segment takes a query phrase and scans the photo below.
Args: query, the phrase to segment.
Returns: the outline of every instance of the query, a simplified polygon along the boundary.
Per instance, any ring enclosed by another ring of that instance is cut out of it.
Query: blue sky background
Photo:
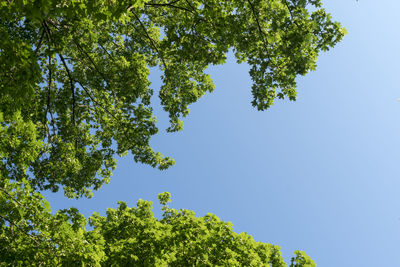
[[[168,190],[172,195],[172,207],[192,209],[200,216],[210,212],[234,224],[234,231],[250,233],[256,240],[280,245],[287,260],[296,249],[304,250],[322,267],[354,267],[399,266],[400,220],[400,104],[397,100],[400,96],[399,83],[400,41],[399,0],[324,0],[324,7],[348,29],[348,34],[339,45],[319,57],[317,71],[299,79],[298,100],[294,102],[279,100],[269,111],[259,112],[251,107],[251,82],[246,65],[237,65],[231,55],[226,65],[211,68],[210,72],[216,85],[216,90],[191,106],[191,114],[184,121],[184,131],[167,135],[164,130],[167,126],[167,115],[158,110],[160,133],[152,141],[155,149],[174,158],[178,163],[167,171],[154,170],[150,167],[134,163],[131,156],[118,160],[118,165],[110,184],[97,191],[92,199],[69,200],[58,194],[45,193],[54,209],[76,206],[87,216],[98,210],[104,214],[107,207],[116,207],[119,199],[133,206],[139,198],[155,201],[155,213],[159,214],[156,198],[158,193]],[[160,85],[156,74],[152,78],[154,89]]]

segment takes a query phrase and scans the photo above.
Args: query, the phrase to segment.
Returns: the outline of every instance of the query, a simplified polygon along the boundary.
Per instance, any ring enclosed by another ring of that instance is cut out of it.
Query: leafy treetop
[[[27,178],[35,189],[58,191],[61,185],[68,197],[91,196],[91,191],[108,182],[116,163],[113,157],[131,152],[135,160],[164,170],[175,162],[155,151],[149,145],[150,137],[158,132],[151,102],[154,92],[148,79],[150,67],[158,67],[162,72],[162,85],[157,92],[163,107],[170,117],[170,132],[182,130],[181,118],[189,114],[189,105],[214,88],[211,78],[204,72],[209,65],[225,63],[228,50],[232,49],[238,62],[248,62],[252,81],[253,106],[262,111],[271,106],[276,98],[296,99],[296,77],[315,69],[318,52],[327,50],[341,40],[345,33],[338,22],[334,22],[321,6],[321,0],[119,0],[23,0],[19,1],[0,1],[0,100],[0,154],[0,175],[18,181]]]
[[[170,197],[168,192],[159,195],[163,213],[160,219],[156,218],[152,211],[152,202],[139,200],[136,207],[129,208],[124,202],[120,202],[118,209],[108,209],[105,217],[95,213],[89,219],[92,230],[86,230],[86,219],[76,209],[72,208],[51,214],[48,202],[25,181],[25,188],[21,187],[22,183],[6,183],[4,189],[7,194],[0,194],[0,266],[253,266],[286,267],[278,246],[255,241],[251,236],[245,233],[238,234],[233,232],[231,223],[222,221],[212,214],[197,218],[191,210],[178,210],[167,207]],[[302,251],[296,251],[289,267],[316,267],[315,263]]]

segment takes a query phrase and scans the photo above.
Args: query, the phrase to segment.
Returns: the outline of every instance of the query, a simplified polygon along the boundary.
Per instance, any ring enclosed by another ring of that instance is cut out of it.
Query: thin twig
[[[48,73],[49,77],[48,84],[48,90],[47,101],[46,110],[44,116],[44,124],[46,125],[48,136],[50,136],[50,133],[49,128],[47,124],[47,114],[50,108],[51,96],[52,77],[51,60],[51,55],[49,55],[48,58]],[[52,112],[50,110],[51,117],[53,121],[53,119]]]
[[[79,43],[75,39],[73,40],[75,44],[81,52],[82,53],[86,56],[94,67],[96,71],[97,72],[98,72],[103,79],[108,83],[106,84],[110,84],[108,80],[105,76],[98,68],[94,61],[88,53],[88,52],[85,51]]]
[[[1,218],[6,221],[10,223],[10,225],[12,225],[16,227],[23,233],[29,237],[35,242],[37,246],[38,246],[42,245],[34,238],[34,236],[26,232],[25,231],[23,228],[16,224],[15,224],[9,219],[1,215],[0,214],[0,218]]]
[[[166,69],[166,64],[162,55],[159,51],[154,41],[149,35],[145,26],[137,15],[134,11],[131,11],[134,15],[136,19],[139,23],[143,29],[147,38],[149,39],[152,45],[156,51],[160,58],[163,64],[165,69]]]
[[[163,4],[151,3],[146,3],[145,6],[150,6],[154,7],[161,6],[173,8],[178,9],[192,13],[194,13],[193,11],[184,7],[174,5],[170,3]],[[173,3],[177,2],[179,1],[176,1]]]
[[[86,93],[92,101],[95,104],[101,108],[106,112],[112,116],[113,118],[117,120],[117,119],[114,114],[110,112],[107,108],[103,107],[100,103],[96,101],[90,93],[88,89],[87,91],[87,88],[81,84],[82,83],[77,80],[74,81],[77,82],[82,88]]]
[[[16,199],[6,190],[4,188],[0,187],[0,190],[4,192],[6,194],[18,204],[21,206],[23,205]]]
[[[37,47],[36,45],[36,48],[34,52],[35,57],[36,56],[38,51],[39,51],[40,47],[41,47],[43,38],[45,33],[45,31],[43,28],[42,31]]]
[[[48,40],[49,44],[49,48],[50,50],[50,45],[52,42],[51,37],[51,33],[49,28],[46,22],[47,21],[43,21],[42,25],[44,26],[44,29],[46,29],[46,33]],[[53,133],[54,136],[55,134],[54,119],[53,114],[51,110],[51,108],[49,108],[49,112],[51,117],[51,122]],[[47,102],[48,108],[50,105],[50,95],[51,89],[49,86],[48,99],[48,104]],[[46,117],[46,121],[47,119],[47,110],[45,115]],[[51,76],[50,79],[51,80],[52,80]],[[50,55],[49,56],[50,58]]]
[[[67,73],[69,80],[71,88],[72,94],[72,120],[75,127],[75,92],[74,81],[71,74],[69,69],[63,56],[61,55],[63,54],[58,54]]]
[[[100,45],[100,41],[98,44],[102,49],[109,57],[115,64],[116,59],[115,61],[115,59],[107,50],[101,43]]]
[[[185,1],[188,5],[191,9],[192,8],[193,11],[197,14],[198,14],[197,9],[192,6],[188,0],[185,0]]]
[[[296,26],[300,27],[297,22],[298,21],[294,20],[294,17],[292,11],[289,6],[288,2],[285,0],[283,0],[284,3],[289,12],[291,20],[291,22],[293,22]]]

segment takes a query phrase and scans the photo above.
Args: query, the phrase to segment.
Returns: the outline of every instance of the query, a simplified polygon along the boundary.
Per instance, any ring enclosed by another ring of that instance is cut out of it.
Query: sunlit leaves
[[[238,61],[249,63],[252,81],[253,105],[260,110],[268,109],[277,98],[295,100],[297,95],[296,77],[315,69],[318,52],[327,50],[341,40],[346,31],[321,8],[321,1],[293,0],[243,0],[225,1],[206,0],[150,1],[63,1],[59,0],[43,1],[26,1],[3,1],[0,10],[0,66],[3,72],[0,76],[0,111],[7,119],[20,114],[22,120],[35,128],[35,140],[43,143],[24,168],[30,170],[26,174],[36,188],[57,191],[61,186],[68,197],[91,196],[91,189],[99,189],[103,183],[107,183],[115,166],[115,155],[133,154],[135,160],[164,170],[175,162],[150,148],[150,138],[158,132],[153,111],[152,94],[157,91],[163,108],[169,115],[171,124],[167,131],[179,131],[183,127],[181,119],[189,114],[189,105],[195,102],[206,93],[214,90],[213,82],[205,72],[209,65],[225,63],[227,51],[232,48]],[[157,67],[162,70],[162,88],[151,88],[149,79],[150,67]],[[21,180],[21,173],[9,176],[15,180]],[[14,168],[20,163],[10,163]],[[19,160],[15,157],[7,160]]]
[[[109,181],[116,164],[115,156],[132,153],[134,160],[163,170],[174,164],[174,160],[153,150],[150,144],[151,137],[158,133],[153,108],[153,93],[157,92],[162,106],[170,117],[170,133],[184,128],[181,119],[189,114],[189,106],[215,87],[210,76],[206,72],[208,66],[225,63],[228,51],[232,49],[239,64],[245,62],[250,65],[250,75],[252,79],[253,106],[260,110],[268,109],[277,98],[295,100],[297,95],[296,77],[315,69],[319,52],[328,50],[343,38],[345,30],[326,13],[319,0],[168,0],[107,1],[22,0],[24,1],[0,1],[0,158],[0,266],[83,266],[132,266],[286,266],[277,246],[254,241],[252,237],[244,233],[233,233],[232,225],[211,214],[197,218],[193,211],[169,209],[170,194],[166,192],[159,195],[163,213],[162,218],[155,218],[151,202],[139,200],[136,207],[130,208],[121,201],[117,209],[108,209],[106,217],[95,214],[89,218],[92,229],[86,230],[86,219],[74,208],[51,213],[49,204],[37,190],[58,191],[61,187],[67,197],[92,196],[92,189],[96,190]],[[316,264],[301,251],[296,251],[290,267],[312,267]],[[161,88],[151,88],[149,77],[151,67],[160,68],[162,83]]]
[[[51,215],[48,203],[24,181],[24,183],[6,183],[0,189],[0,266],[62,265],[67,266],[83,265],[94,266],[258,266],[286,267],[278,246],[255,241],[246,233],[238,234],[232,231],[232,223],[221,221],[217,216],[210,214],[198,218],[193,211],[172,209],[166,205],[170,200],[170,195],[167,191],[159,195],[159,201],[163,205],[161,218],[156,218],[152,211],[152,202],[139,200],[136,207],[129,208],[126,203],[120,202],[117,209],[108,209],[105,217],[95,213],[89,219],[91,230],[86,230],[86,219],[74,208],[59,211]],[[303,252],[295,251],[296,257],[292,259],[291,267],[312,267],[316,264]]]

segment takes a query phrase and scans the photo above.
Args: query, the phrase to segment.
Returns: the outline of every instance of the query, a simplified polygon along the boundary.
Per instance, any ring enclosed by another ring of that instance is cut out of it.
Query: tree
[[[170,200],[169,193],[158,194],[163,213],[161,219],[155,218],[152,212],[152,202],[139,200],[136,207],[128,208],[125,202],[120,202],[118,209],[108,209],[106,218],[95,213],[89,218],[89,222],[93,229],[86,231],[86,219],[73,208],[66,210],[58,211],[55,215],[51,215],[48,203],[36,192],[30,188],[23,190],[14,184],[8,184],[7,188],[12,189],[10,194],[11,202],[0,199],[1,204],[8,205],[8,210],[16,210],[11,227],[2,227],[0,234],[0,266],[59,266],[221,266],[259,266],[286,267],[278,246],[255,241],[251,236],[245,233],[236,234],[232,229],[232,224],[222,221],[212,213],[202,217],[196,217],[193,211],[170,209],[167,204]],[[290,267],[312,267],[317,265],[302,251],[296,251]],[[25,212],[22,212],[21,206],[25,206]]]
[[[99,232],[82,230],[83,220],[76,210],[62,211],[53,216],[49,212],[44,200],[37,190],[57,191],[62,187],[67,197],[91,196],[92,192],[108,182],[116,164],[115,155],[125,155],[130,152],[136,161],[161,169],[169,168],[175,161],[150,148],[149,139],[158,132],[152,108],[155,89],[150,87],[148,76],[152,67],[161,69],[163,85],[156,90],[165,111],[169,114],[170,126],[167,130],[171,132],[182,130],[181,118],[189,115],[189,105],[214,88],[211,78],[204,72],[209,65],[224,63],[229,49],[233,50],[238,63],[248,62],[252,81],[253,106],[260,110],[268,109],[276,98],[296,100],[296,77],[315,69],[318,53],[327,50],[343,38],[345,31],[323,8],[320,0],[172,0],[89,1],[79,0],[25,0],[21,1],[3,0],[0,4],[0,99],[0,194],[3,203],[0,220],[3,239],[20,231],[25,233],[25,239],[41,239],[39,248],[48,249],[43,244],[72,236],[77,240],[86,240]],[[68,242],[64,245],[56,243],[57,253],[67,253]],[[299,266],[308,260],[301,254],[294,264]],[[92,251],[108,251],[94,246]],[[19,256],[31,254],[23,250]],[[27,245],[32,254],[35,249]]]
[[[188,106],[215,88],[210,78],[204,71],[210,64],[223,64],[229,49],[233,49],[238,62],[247,62],[251,68],[253,105],[261,111],[271,106],[275,98],[296,99],[296,77],[315,69],[318,53],[336,44],[344,36],[344,29],[323,10],[319,0],[237,0],[223,1],[207,0],[151,1],[147,0],[123,1],[55,1],[26,0],[22,1],[1,1],[0,18],[0,66],[3,71],[0,82],[0,106],[1,118],[3,146],[14,153],[1,163],[2,175],[18,181],[25,177],[38,189],[57,191],[61,185],[68,197],[90,196],[91,190],[100,188],[103,183],[107,183],[115,166],[114,154],[123,155],[131,151],[135,160],[162,169],[169,168],[175,161],[154,151],[149,144],[150,137],[157,133],[156,120],[152,112],[152,96],[154,92],[148,79],[150,66],[161,68],[163,84],[158,93],[162,106],[169,115],[171,123],[168,132],[182,129],[181,117],[189,114]],[[25,147],[25,138],[16,139],[12,129],[18,119],[22,129],[29,128],[29,144],[34,143],[35,147]],[[30,158],[26,165],[18,159],[23,152],[19,149],[29,149]],[[14,142],[22,142],[17,147]]]

